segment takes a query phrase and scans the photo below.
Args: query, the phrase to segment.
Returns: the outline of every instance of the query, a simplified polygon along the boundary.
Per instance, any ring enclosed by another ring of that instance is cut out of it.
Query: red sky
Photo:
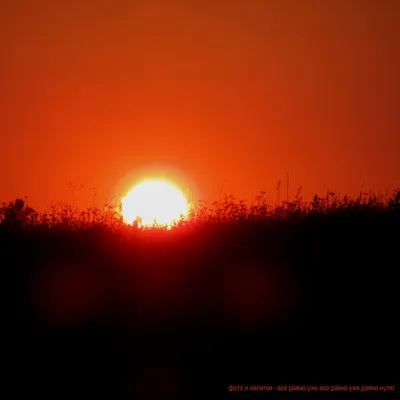
[[[94,187],[100,200],[112,198],[119,182],[138,168],[154,163],[166,165],[185,174],[197,184],[204,199],[216,199],[221,189],[251,202],[261,189],[276,200],[276,182],[290,172],[290,197],[301,184],[305,196],[330,189],[340,193],[357,194],[363,182],[365,189],[394,189],[400,185],[400,114],[399,109],[400,77],[400,4],[399,0],[271,1],[264,0],[134,1],[110,0],[84,1],[2,0],[0,18],[0,125],[2,154],[0,158],[0,202],[27,195],[31,204],[45,205],[52,201],[73,199],[68,184],[83,185],[82,200],[90,198]]]

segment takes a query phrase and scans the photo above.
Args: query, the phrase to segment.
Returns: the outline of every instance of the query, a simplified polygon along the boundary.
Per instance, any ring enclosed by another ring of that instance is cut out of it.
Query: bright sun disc
[[[127,224],[131,224],[139,218],[141,219],[141,225],[148,226],[153,226],[154,224],[170,226],[175,221],[180,219],[182,215],[186,216],[188,212],[188,204],[184,196],[179,189],[166,182],[160,181],[145,181],[132,188],[122,200],[122,215],[124,220]]]

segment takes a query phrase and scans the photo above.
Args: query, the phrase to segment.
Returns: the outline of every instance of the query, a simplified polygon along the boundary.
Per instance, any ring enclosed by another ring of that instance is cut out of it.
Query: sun
[[[133,187],[121,201],[122,209],[122,216],[126,224],[133,224],[139,217],[140,221],[140,226],[152,226],[156,225],[169,226],[175,221],[180,219],[182,215],[187,216],[189,206],[185,197],[179,189],[172,184],[164,181],[156,180],[147,180]]]

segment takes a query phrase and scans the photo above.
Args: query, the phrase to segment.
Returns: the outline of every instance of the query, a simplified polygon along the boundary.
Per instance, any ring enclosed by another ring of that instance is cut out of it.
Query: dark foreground
[[[266,393],[241,393],[228,391],[228,385],[395,385],[399,375],[394,365],[398,348],[399,333],[398,322],[399,216],[397,211],[372,215],[258,223],[188,226],[169,232],[111,232],[104,229],[65,231],[55,229],[14,231],[0,226],[3,293],[9,293],[6,305],[12,317],[3,329],[10,334],[6,341],[8,384],[12,388],[13,398],[128,399],[165,399],[267,397]]]

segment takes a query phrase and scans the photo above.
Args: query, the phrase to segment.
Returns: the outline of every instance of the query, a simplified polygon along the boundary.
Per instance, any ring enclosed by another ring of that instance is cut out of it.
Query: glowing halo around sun
[[[138,226],[144,226],[151,227],[156,225],[170,227],[176,221],[181,219],[182,215],[186,217],[189,210],[189,206],[185,197],[179,189],[172,184],[161,180],[146,180],[133,187],[121,201],[121,211],[124,222],[131,225],[136,221],[140,221]]]

